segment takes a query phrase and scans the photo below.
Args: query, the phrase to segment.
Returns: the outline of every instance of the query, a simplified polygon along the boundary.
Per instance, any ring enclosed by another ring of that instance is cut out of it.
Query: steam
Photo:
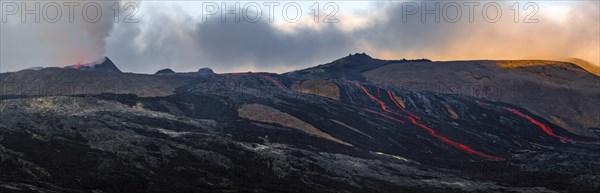
[[[114,14],[109,8],[119,1],[63,1],[71,3],[80,3],[74,7],[71,22],[69,16],[69,7],[64,5],[62,1],[55,2],[51,1],[17,1],[16,4],[19,10],[15,15],[6,15],[7,22],[2,24],[1,30],[2,42],[1,47],[2,55],[1,62],[3,71],[13,71],[22,69],[24,65],[33,66],[63,66],[73,64],[80,64],[93,62],[104,57],[106,48],[106,40],[110,35],[115,25]],[[21,11],[25,8],[30,10],[35,8],[35,3],[41,4],[35,14],[26,15],[24,23],[22,20]],[[61,17],[53,24],[52,19],[56,17],[58,8],[48,6],[48,12],[43,8],[50,3],[57,3],[60,7]],[[83,13],[84,5],[94,3],[99,6],[88,7],[87,15]],[[102,15],[95,22],[96,14],[96,7],[100,8]],[[36,15],[40,17],[39,22],[35,20]],[[88,23],[85,19],[92,21]]]

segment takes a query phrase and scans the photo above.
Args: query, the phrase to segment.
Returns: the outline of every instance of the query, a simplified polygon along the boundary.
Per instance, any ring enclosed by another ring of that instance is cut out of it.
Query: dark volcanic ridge
[[[286,76],[290,76],[302,79],[337,79],[360,80],[364,80],[361,73],[365,71],[389,64],[395,63],[414,62],[431,62],[431,60],[426,59],[406,60],[408,59],[394,60],[387,60],[375,59],[364,53],[355,53],[326,64],[322,64],[317,66],[301,70],[285,73]]]
[[[572,112],[591,113],[584,106],[598,107],[593,98],[600,91],[568,89],[564,85],[587,87],[585,81],[596,80],[567,63],[544,61],[476,61],[434,62],[427,60],[378,60],[363,54],[354,54],[324,65],[279,75],[270,73],[238,73],[216,74],[209,69],[202,69],[197,72],[177,73],[167,69],[155,75],[106,72],[104,61],[83,70],[52,68],[0,74],[0,169],[0,192],[377,192],[596,192],[600,187],[600,140],[594,136],[575,132],[561,124],[592,123],[593,119],[575,116]],[[539,99],[544,105],[560,110],[547,114],[549,109],[470,93],[452,93],[401,86],[389,82],[401,80],[433,81],[437,84],[459,82],[484,84],[494,81],[505,83],[508,78],[531,84],[561,100],[550,101]]]
[[[188,77],[201,77],[215,75],[215,74],[212,69],[205,67],[206,68],[201,68],[196,72],[176,72],[168,68],[157,71],[154,75],[174,75]]]
[[[172,70],[168,68],[164,69],[163,69],[156,72],[155,75],[168,74],[174,74],[176,73]]]

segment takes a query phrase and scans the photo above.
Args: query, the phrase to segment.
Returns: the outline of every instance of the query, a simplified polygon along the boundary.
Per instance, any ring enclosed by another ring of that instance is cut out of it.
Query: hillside
[[[367,55],[357,54],[337,60],[332,63],[285,74],[293,77],[297,75],[306,79],[330,79],[340,77],[348,79],[388,85],[404,89],[463,95],[494,100],[521,106],[540,116],[577,134],[597,137],[595,133],[600,129],[600,78],[573,63],[552,61],[534,60],[510,61],[454,61],[442,62],[398,60],[385,60],[373,59]]]
[[[358,67],[349,74],[339,71],[327,76],[328,70],[342,69],[335,64],[360,65],[359,61],[344,59],[326,66],[325,70],[279,75],[268,73],[238,73],[191,76],[187,73],[148,75],[54,68],[0,74],[3,86],[18,83],[24,86],[3,90],[0,108],[0,192],[298,192],[593,192],[599,188],[599,173],[592,168],[600,168],[600,140],[584,135],[578,135],[522,106],[473,96],[439,93],[351,79],[360,76],[377,83],[369,73],[377,73],[384,77],[393,76],[376,70],[410,64],[416,68],[437,62],[416,61],[395,63],[373,62],[367,67]],[[79,86],[91,83],[113,88],[119,84],[132,85],[121,92],[101,90],[95,92],[27,93],[39,84],[49,88],[52,82],[62,84],[70,81]],[[371,59],[361,56],[366,62]]]

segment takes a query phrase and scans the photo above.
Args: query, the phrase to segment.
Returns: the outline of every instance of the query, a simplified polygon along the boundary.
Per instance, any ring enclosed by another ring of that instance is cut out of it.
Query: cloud
[[[467,7],[463,7],[463,19],[455,23],[446,22],[442,19],[440,23],[431,22],[423,23],[419,20],[423,17],[413,17],[406,22],[402,22],[402,3],[389,4],[379,16],[373,24],[357,31],[354,36],[366,43],[361,46],[375,55],[385,58],[412,57],[418,58],[423,57],[438,60],[507,59],[545,59],[564,60],[568,58],[580,58],[600,65],[600,38],[599,1],[585,1],[583,2],[569,2],[568,4],[556,5],[552,2],[542,2],[536,3],[540,10],[533,17],[540,22],[534,23],[524,23],[525,16],[534,9],[524,10],[524,2],[520,2],[521,11],[518,23],[514,21],[514,13],[509,9],[514,2],[498,3],[503,10],[502,18],[496,23],[486,22],[484,17],[482,8],[486,2],[480,3],[479,8],[475,8],[473,24],[465,17]],[[428,21],[432,21],[434,17],[427,17]],[[375,33],[379,36],[370,36]]]
[[[309,66],[321,61],[331,60],[338,56],[344,55],[354,50],[355,46],[351,36],[333,24],[325,24],[316,29],[309,26],[297,27],[291,32],[283,31],[265,19],[252,23],[242,19],[239,23],[233,22],[231,16],[229,22],[222,22],[220,17],[211,17],[205,22],[187,17],[176,19],[166,14],[155,14],[140,25],[119,25],[109,40],[109,46],[108,55],[119,63],[123,62],[129,64],[121,68],[127,71],[131,71],[151,73],[161,68],[172,68],[177,71],[191,71],[208,66],[218,72],[255,70],[284,72],[302,66]]]
[[[118,23],[110,22],[93,25],[85,24],[33,25],[7,24],[2,25],[2,71],[21,69],[25,66],[62,65],[65,59],[72,62],[79,50],[86,54],[84,60],[93,60],[99,53],[108,55],[123,71],[151,73],[163,68],[171,68],[177,71],[194,71],[202,67],[210,67],[219,72],[246,71],[260,71],[283,72],[308,67],[327,62],[354,52],[366,52],[376,57],[389,59],[404,58],[429,58],[435,60],[509,59],[551,59],[580,58],[600,65],[600,38],[599,3],[594,1],[558,3],[544,1],[535,3],[539,6],[539,12],[535,16],[539,23],[522,23],[523,18],[532,10],[523,10],[525,2],[520,2],[521,14],[518,23],[514,22],[513,13],[509,8],[514,2],[501,2],[497,4],[503,9],[501,19],[495,23],[485,21],[482,7],[490,1],[480,2],[472,16],[474,22],[470,22],[467,8],[462,1],[457,2],[462,8],[462,18],[456,23],[445,21],[442,14],[438,24],[430,14],[423,17],[420,13],[406,16],[406,3],[422,8],[422,1],[401,2],[373,2],[366,11],[337,13],[340,23],[328,24],[322,23],[310,23],[312,18],[308,14],[297,23],[270,23],[266,18],[254,23],[243,20],[239,23],[233,22],[233,17],[224,23],[217,17],[211,17],[204,23],[197,13],[192,15],[185,3],[165,7],[163,2],[142,2],[140,8],[144,10],[139,23]],[[441,1],[440,9],[449,1]],[[449,8],[448,16],[456,14]],[[428,22],[422,23],[424,17]],[[29,32],[23,33],[24,28]],[[432,2],[427,1],[430,7]]]
[[[496,23],[487,22],[483,15],[483,8],[486,2],[478,3],[471,17],[462,2],[458,2],[462,9],[462,18],[454,23],[444,20],[442,14],[439,23],[434,22],[434,16],[428,15],[424,24],[422,15],[404,15],[402,2],[379,3],[369,12],[339,14],[340,24],[307,24],[306,20],[301,20],[298,24],[261,22],[255,23],[242,22],[238,23],[231,22],[221,23],[217,16],[205,24],[190,17],[184,22],[170,21],[167,16],[161,16],[145,28],[151,36],[144,36],[144,42],[154,42],[138,53],[145,58],[150,57],[155,62],[152,70],[165,66],[182,70],[193,70],[206,65],[220,71],[236,71],[253,70],[282,72],[307,67],[326,62],[353,52],[366,52],[377,57],[390,59],[403,58],[427,58],[438,60],[507,59],[549,59],[562,60],[568,58],[579,58],[599,64],[599,33],[598,2],[579,2],[566,5],[555,5],[545,2],[535,3],[540,10],[533,16],[539,23],[522,23],[526,15],[531,12],[524,10],[525,4],[521,2],[521,15],[518,23],[514,22],[513,13],[509,9],[513,2],[506,2],[497,4],[502,8],[503,17]],[[130,68],[134,71],[143,71],[145,67]],[[448,9],[447,15],[453,16],[452,9]],[[417,5],[422,8],[421,2],[411,1]],[[440,10],[446,4],[440,3]],[[186,24],[180,26],[172,23]],[[175,54],[171,50],[178,50]]]

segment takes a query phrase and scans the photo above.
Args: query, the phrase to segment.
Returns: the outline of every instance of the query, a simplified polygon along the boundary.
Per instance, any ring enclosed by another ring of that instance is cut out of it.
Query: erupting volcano
[[[118,68],[116,66],[108,57],[104,57],[94,62],[83,64],[76,64],[64,67],[67,68],[76,69],[84,71],[97,71],[106,72],[117,73],[121,73],[121,70]]]

